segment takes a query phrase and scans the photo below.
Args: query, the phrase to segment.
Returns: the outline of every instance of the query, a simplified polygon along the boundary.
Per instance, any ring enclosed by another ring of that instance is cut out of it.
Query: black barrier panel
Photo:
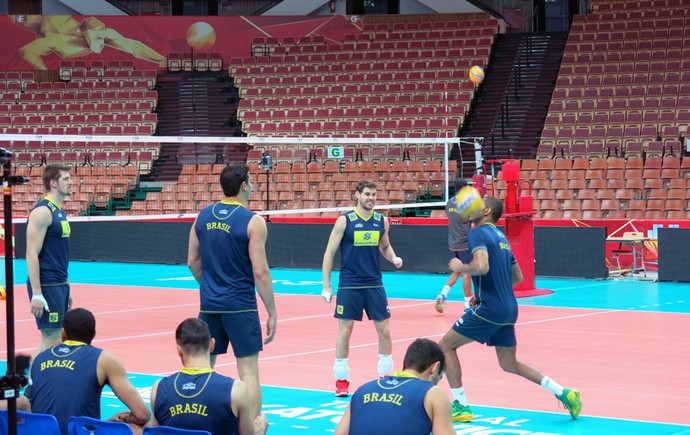
[[[91,221],[87,222],[71,222],[70,260],[180,264],[185,264],[187,260],[188,235],[192,224],[188,222]],[[606,278],[604,251],[605,228],[537,227],[535,233],[536,276],[562,276],[596,278]],[[268,223],[267,256],[271,267],[320,269],[324,253],[333,224],[276,224]],[[447,226],[391,225],[389,237],[396,253],[404,260],[403,272],[449,273],[447,266],[450,256],[447,248]],[[15,224],[16,258],[25,258],[26,246],[26,224]],[[382,269],[386,271],[396,270],[392,264],[382,259]],[[339,269],[340,261],[337,253],[333,269]]]
[[[123,221],[92,221],[90,222],[70,222],[71,231],[70,238],[70,260],[93,261],[126,262],[156,263],[165,264],[186,264],[187,260],[188,240],[192,222],[145,222]],[[26,252],[26,224],[16,224],[15,246],[16,258],[25,258]]]
[[[281,224],[269,224],[268,231],[267,254],[271,267],[302,268],[321,268],[323,257],[333,225],[329,224]],[[447,264],[450,259],[447,244],[447,226],[402,226],[390,225],[389,238],[397,256],[402,257],[404,264],[401,271],[413,272],[440,273],[448,272]],[[387,271],[397,270],[389,261],[381,259],[382,270]],[[334,269],[338,269],[340,265],[339,251],[334,261]]]
[[[608,270],[606,266],[605,251],[606,228],[602,227],[540,227],[535,229],[535,275],[542,276],[589,278],[599,278],[603,279],[608,277]]]
[[[690,246],[690,229],[684,228],[658,228],[658,281],[675,281],[690,282],[690,267],[688,267],[688,257],[687,253]]]

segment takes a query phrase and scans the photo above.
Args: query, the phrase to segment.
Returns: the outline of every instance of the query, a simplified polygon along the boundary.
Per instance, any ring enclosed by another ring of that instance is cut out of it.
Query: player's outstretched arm
[[[259,215],[255,215],[250,221],[247,231],[249,239],[249,256],[252,264],[256,286],[260,297],[268,313],[267,326],[267,336],[264,341],[264,345],[270,343],[275,336],[277,324],[277,315],[271,274],[266,256],[265,245],[267,238],[267,228],[266,223]]]
[[[446,393],[439,386],[433,386],[427,393],[425,397],[424,403],[432,423],[432,435],[455,435],[456,433],[452,424],[451,405]]]

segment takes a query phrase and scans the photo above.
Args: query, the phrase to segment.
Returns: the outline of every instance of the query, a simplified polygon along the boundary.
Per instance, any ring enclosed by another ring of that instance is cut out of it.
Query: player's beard
[[[371,200],[371,205],[368,204],[369,201],[365,199],[360,199],[359,203],[361,208],[366,211],[372,211],[375,204],[375,201]]]

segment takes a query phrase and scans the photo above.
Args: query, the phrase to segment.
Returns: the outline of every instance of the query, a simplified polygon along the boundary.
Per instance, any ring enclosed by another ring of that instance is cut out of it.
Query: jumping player
[[[440,343],[446,355],[447,377],[454,400],[452,406],[453,420],[463,422],[471,421],[474,417],[468,403],[462,383],[462,374],[457,352],[457,348],[474,341],[494,346],[500,366],[504,371],[519,375],[553,392],[559,401],[565,405],[573,419],[577,419],[582,407],[579,390],[564,388],[535,368],[517,360],[515,326],[518,316],[518,305],[514,293],[513,286],[522,281],[523,277],[506,237],[495,225],[503,213],[503,203],[498,199],[487,196],[484,200],[484,206],[469,217],[477,226],[468,233],[469,248],[472,253],[472,260],[468,265],[455,258],[449,262],[449,268],[454,272],[472,274],[476,291],[471,300],[472,308],[463,314],[445,335]]]

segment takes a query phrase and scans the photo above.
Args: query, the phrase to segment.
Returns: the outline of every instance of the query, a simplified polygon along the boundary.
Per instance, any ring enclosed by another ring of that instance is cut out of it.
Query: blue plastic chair
[[[190,430],[177,428],[166,426],[157,426],[153,427],[145,427],[143,431],[143,435],[211,435],[210,432],[202,430]]]
[[[134,435],[129,425],[123,422],[114,422],[101,420],[83,416],[71,416],[68,421],[68,431],[69,435]]]
[[[60,429],[56,418],[52,415],[32,413],[17,411],[17,435],[24,435],[40,434],[53,435],[60,435]],[[2,410],[0,413],[0,435],[7,435],[8,431],[8,411]]]

